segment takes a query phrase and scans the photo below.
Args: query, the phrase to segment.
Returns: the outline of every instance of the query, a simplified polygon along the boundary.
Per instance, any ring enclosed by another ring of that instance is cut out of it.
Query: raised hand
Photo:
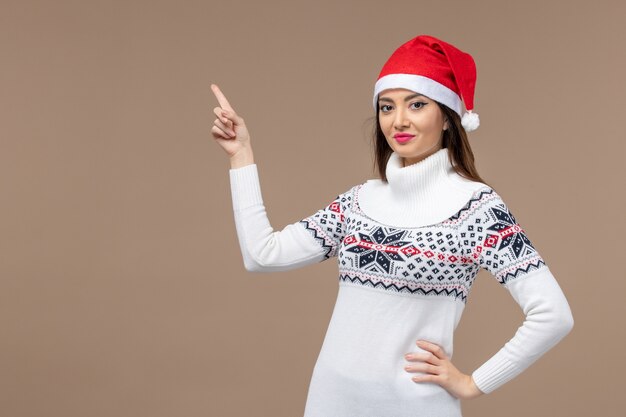
[[[213,136],[216,141],[226,152],[231,158],[241,151],[246,148],[250,148],[250,138],[249,133],[242,117],[237,114],[219,88],[216,84],[211,84],[211,88],[220,106],[214,108],[213,111],[217,117],[214,121],[211,131]]]

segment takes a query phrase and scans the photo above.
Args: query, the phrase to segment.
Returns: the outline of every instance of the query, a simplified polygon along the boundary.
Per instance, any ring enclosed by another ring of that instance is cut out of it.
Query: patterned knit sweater
[[[298,268],[335,258],[338,263],[338,293],[331,320],[312,374],[305,409],[305,417],[462,417],[460,400],[434,382],[413,382],[411,377],[423,373],[404,371],[405,353],[424,351],[414,343],[418,338],[439,344],[451,359],[453,352],[453,333],[460,320],[473,283],[480,269],[485,269],[508,291],[524,312],[525,319],[510,341],[470,374],[481,392],[490,393],[522,372],[563,338],[573,328],[573,319],[568,302],[548,266],[497,192],[485,184],[465,179],[453,170],[446,147],[417,163],[403,167],[399,156],[393,152],[387,166],[387,182],[378,179],[355,185],[312,214],[275,231],[269,222],[263,203],[256,164],[229,170],[235,223],[244,265],[249,272],[276,272]]]

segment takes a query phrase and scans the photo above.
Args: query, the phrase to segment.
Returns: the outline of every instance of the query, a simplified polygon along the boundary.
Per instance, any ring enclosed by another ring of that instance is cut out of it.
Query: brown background
[[[464,416],[622,416],[623,408],[625,285],[623,261],[624,150],[624,2],[378,1],[245,1],[1,1],[0,17],[0,416],[302,416],[310,376],[334,305],[337,288],[335,260],[288,272],[255,275],[244,270],[234,227],[228,178],[229,159],[209,135],[216,101],[208,85],[217,82],[250,129],[266,207],[276,231],[316,211],[351,186],[374,177],[369,141],[372,89],[381,66],[397,46],[420,33],[439,37],[474,55],[478,69],[475,105],[482,126],[470,135],[479,171],[501,194],[561,284],[576,318],[573,332],[524,373],[491,394],[463,402]],[[509,341],[524,318],[520,308],[486,271],[480,273],[455,338],[454,364],[467,374]]]

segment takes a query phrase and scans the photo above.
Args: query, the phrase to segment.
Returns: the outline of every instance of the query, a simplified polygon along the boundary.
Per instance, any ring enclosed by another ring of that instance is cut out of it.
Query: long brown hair
[[[481,182],[491,187],[477,172],[474,161],[474,155],[468,140],[467,134],[461,123],[461,118],[457,113],[447,106],[434,100],[433,101],[437,104],[449,121],[447,129],[443,131],[442,148],[448,148],[452,166],[459,175],[471,180]],[[375,124],[373,133],[374,155],[374,164],[381,179],[387,183],[386,172],[386,167],[390,156],[393,151],[389,145],[384,135],[380,126],[378,109],[375,110]]]

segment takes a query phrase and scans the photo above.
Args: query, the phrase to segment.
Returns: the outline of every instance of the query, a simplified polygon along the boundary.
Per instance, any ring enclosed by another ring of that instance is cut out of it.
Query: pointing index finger
[[[234,112],[234,110],[224,95],[216,84],[211,84],[211,88],[219,103],[222,108],[230,110]]]

